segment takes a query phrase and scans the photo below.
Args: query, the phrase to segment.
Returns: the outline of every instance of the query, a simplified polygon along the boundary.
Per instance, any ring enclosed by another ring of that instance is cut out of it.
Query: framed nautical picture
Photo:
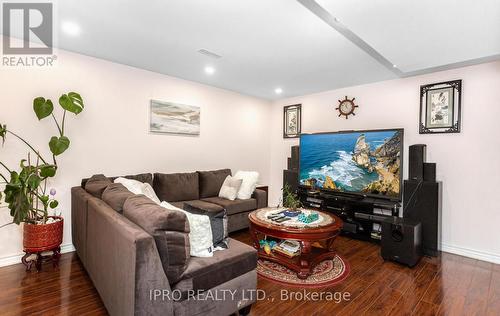
[[[461,105],[461,100],[462,80],[450,81],[420,86],[420,123],[419,130],[420,134],[441,133],[460,133]]]
[[[300,136],[301,130],[301,104],[295,104],[297,105],[284,106],[284,115],[283,136],[285,138],[296,138]]]
[[[170,102],[164,102],[155,100],[151,100],[150,109],[150,132],[157,133],[185,134],[190,135],[200,135],[200,107]]]

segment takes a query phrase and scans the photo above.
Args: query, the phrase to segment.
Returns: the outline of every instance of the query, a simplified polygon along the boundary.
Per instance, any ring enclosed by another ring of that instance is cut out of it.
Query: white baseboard
[[[441,248],[442,251],[454,254],[472,258],[493,263],[500,264],[500,255],[492,253],[470,249],[453,245],[446,244],[442,243]]]
[[[2,267],[21,263],[21,258],[23,257],[24,253],[20,253],[20,254],[13,255],[0,258],[0,267]],[[73,244],[69,243],[71,244],[67,244],[61,245],[61,253],[65,253],[75,251]]]

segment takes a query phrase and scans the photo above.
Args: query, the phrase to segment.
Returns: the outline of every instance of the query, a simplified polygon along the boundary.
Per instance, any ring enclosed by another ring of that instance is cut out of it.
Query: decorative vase
[[[36,253],[55,249],[59,247],[62,242],[63,234],[64,219],[59,216],[48,216],[56,221],[46,224],[31,224],[25,223],[23,230],[23,246],[25,252]]]

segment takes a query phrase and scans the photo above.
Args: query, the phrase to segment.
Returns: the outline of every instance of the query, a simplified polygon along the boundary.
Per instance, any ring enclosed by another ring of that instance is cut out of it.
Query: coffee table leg
[[[311,243],[307,241],[301,241],[301,248],[300,267],[301,265],[300,270],[297,274],[297,276],[301,279],[306,279],[312,273],[311,270],[310,259],[311,247]]]

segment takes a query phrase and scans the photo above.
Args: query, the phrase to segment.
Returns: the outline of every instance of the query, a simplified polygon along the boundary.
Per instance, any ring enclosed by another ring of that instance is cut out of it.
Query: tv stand
[[[297,191],[299,197],[304,207],[330,212],[339,217],[344,221],[344,226],[341,234],[359,239],[379,242],[381,235],[381,222],[391,220],[395,217],[399,217],[401,206],[399,202],[390,200],[360,195],[354,195],[338,192],[327,192],[323,191],[317,192],[312,192],[304,188],[299,187]]]

